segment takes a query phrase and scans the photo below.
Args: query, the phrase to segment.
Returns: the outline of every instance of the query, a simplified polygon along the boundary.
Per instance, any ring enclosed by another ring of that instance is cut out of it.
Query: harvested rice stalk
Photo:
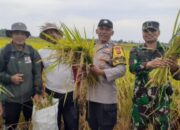
[[[54,54],[46,59],[44,60],[48,60],[49,59],[53,61],[53,65],[46,71],[49,71],[54,68],[57,64],[65,64],[70,67],[74,67],[78,68],[77,71],[78,69],[76,76],[77,77],[81,79],[84,79],[88,81],[89,86],[95,86],[98,81],[98,77],[97,76],[90,73],[90,67],[93,63],[94,47],[94,39],[90,40],[87,40],[85,30],[84,33],[84,37],[83,39],[79,32],[75,27],[74,30],[69,29],[65,24],[62,24],[61,26],[63,31],[64,37],[64,39],[63,39],[56,41],[52,38],[46,34],[42,34],[44,35],[50,39],[56,42],[56,44],[52,44],[47,48],[54,50],[58,51],[56,52],[58,53]]]
[[[40,110],[44,108],[49,107],[53,105],[53,94],[49,95],[46,95],[42,97],[39,97],[41,98],[37,101],[33,99],[31,100],[33,100],[33,104],[34,104],[36,110]]]
[[[174,28],[171,40],[169,42],[169,47],[164,56],[165,57],[161,57],[164,59],[169,58],[173,58],[177,59],[180,58],[180,24],[178,23],[180,14],[180,9],[179,11],[175,21]],[[145,85],[148,87],[155,87],[164,86],[166,85],[168,80],[171,75],[170,69],[169,67],[165,67],[163,68],[158,68],[151,71],[149,75],[150,79],[148,83]]]
[[[4,87],[5,86],[0,85],[0,95],[3,94],[4,94],[10,97],[14,97],[14,95]]]

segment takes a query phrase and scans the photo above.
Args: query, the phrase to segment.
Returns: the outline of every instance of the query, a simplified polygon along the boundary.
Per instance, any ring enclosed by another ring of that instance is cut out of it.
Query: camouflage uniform
[[[162,130],[167,130],[169,127],[169,120],[170,100],[170,96],[173,92],[169,82],[169,80],[165,86],[148,88],[146,87],[145,86],[148,81],[148,76],[149,72],[153,69],[149,69],[145,68],[145,64],[149,61],[150,61],[158,57],[161,57],[164,53],[164,46],[157,42],[157,49],[155,50],[148,49],[145,44],[137,47],[132,48],[131,52],[130,53],[130,72],[134,74],[135,74],[135,84],[133,102],[132,110],[132,114],[133,124],[135,129],[142,130],[147,128],[148,123],[152,123],[155,127],[155,129]]]

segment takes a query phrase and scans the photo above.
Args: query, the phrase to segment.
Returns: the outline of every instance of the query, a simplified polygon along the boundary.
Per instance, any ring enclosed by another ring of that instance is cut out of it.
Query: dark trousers
[[[104,104],[93,102],[88,102],[87,105],[87,115],[86,117],[90,127],[93,130],[113,130],[114,127],[116,123],[117,119],[117,105],[115,104]]]
[[[79,122],[78,117],[78,111],[74,103],[73,98],[73,92],[66,93],[68,94],[66,95],[67,94],[62,94],[54,92],[46,88],[46,92],[49,94],[53,93],[54,94],[54,98],[58,98],[59,99],[58,112],[58,120],[57,118],[59,130],[61,129],[61,116],[63,116],[64,126],[64,130],[78,130],[78,126]]]
[[[29,102],[26,102],[22,104],[11,102],[5,102],[4,105],[4,114],[5,124],[8,129],[6,130],[14,130],[17,126],[17,124],[19,120],[21,111],[22,111],[26,122],[30,121],[32,114],[32,105],[33,107],[32,101],[27,101]]]

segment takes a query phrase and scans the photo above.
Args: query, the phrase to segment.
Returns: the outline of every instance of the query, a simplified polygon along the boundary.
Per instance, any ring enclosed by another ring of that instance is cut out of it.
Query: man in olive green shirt
[[[7,90],[13,94],[13,96],[1,95],[1,102],[4,98],[3,102],[4,110],[4,114],[6,129],[11,130],[16,129],[17,125],[20,115],[21,110],[22,110],[25,118],[25,121],[29,121],[31,119],[32,111],[32,102],[31,98],[33,95],[36,101],[41,93],[42,84],[41,75],[41,71],[42,67],[40,62],[37,62],[41,59],[37,51],[35,50],[30,46],[25,44],[26,39],[30,36],[30,32],[26,30],[28,29],[24,23],[14,23],[11,28],[13,29],[9,30],[6,30],[6,32],[7,36],[12,38],[12,43],[8,44],[1,50],[0,55],[0,83],[4,85]],[[2,104],[0,108],[2,112]]]

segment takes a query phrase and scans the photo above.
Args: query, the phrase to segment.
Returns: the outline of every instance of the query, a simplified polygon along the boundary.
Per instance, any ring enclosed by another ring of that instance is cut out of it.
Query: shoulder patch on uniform
[[[113,47],[113,55],[117,56],[122,55],[120,56],[125,56],[123,49],[121,46],[117,46],[117,45]]]
[[[121,64],[126,64],[125,54],[123,48],[121,46],[117,45],[113,46],[113,57],[112,62],[113,66],[115,66]]]

